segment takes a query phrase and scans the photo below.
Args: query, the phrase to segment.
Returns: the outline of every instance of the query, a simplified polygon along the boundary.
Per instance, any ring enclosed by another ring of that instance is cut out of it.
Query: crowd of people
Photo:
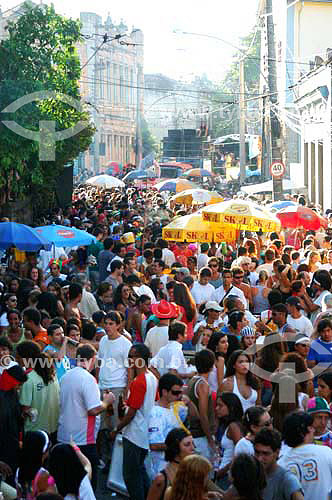
[[[182,206],[169,207],[167,197],[151,190],[104,191],[80,186],[75,190],[71,207],[51,213],[48,221],[87,230],[97,238],[89,247],[59,248],[32,253],[10,249],[1,256],[0,367],[0,489],[5,499],[50,500],[94,500],[98,481],[106,474],[112,475],[119,459],[122,463],[118,479],[131,500],[205,500],[209,498],[241,500],[292,500],[330,498],[332,487],[332,306],[332,237],[327,230],[290,232],[287,228],[277,233],[239,233],[237,243],[178,243],[162,240],[162,227],[176,215],[187,213]]]

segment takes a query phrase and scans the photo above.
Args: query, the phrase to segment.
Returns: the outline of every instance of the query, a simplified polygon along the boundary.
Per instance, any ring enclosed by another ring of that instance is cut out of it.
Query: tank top
[[[248,399],[244,398],[240,392],[239,388],[238,387],[236,376],[233,376],[233,393],[237,395],[238,396],[240,400],[242,405],[243,411],[244,412],[249,408],[253,406],[255,406],[257,398],[257,391],[252,388],[251,389],[251,393]]]
[[[266,287],[262,285],[256,285],[257,290],[258,288],[258,294],[253,297],[254,313],[255,314],[259,314],[264,311],[269,309],[269,303],[266,297],[265,299],[263,295],[263,291]]]
[[[220,469],[221,469],[227,466],[232,460],[234,454],[234,450],[235,446],[233,441],[227,437],[227,433],[229,428],[228,426],[225,431],[221,440],[222,460],[221,459]]]
[[[195,376],[188,382],[188,395],[191,401],[199,408],[199,401],[197,393],[197,388],[200,383],[208,384],[207,380],[200,376]],[[194,415],[190,417],[190,430],[194,438],[205,437],[205,434],[201,426],[200,418]],[[212,397],[212,393],[211,388],[209,388],[208,405],[207,418],[208,416],[209,426],[211,434],[214,434],[215,430],[215,418],[213,402]]]

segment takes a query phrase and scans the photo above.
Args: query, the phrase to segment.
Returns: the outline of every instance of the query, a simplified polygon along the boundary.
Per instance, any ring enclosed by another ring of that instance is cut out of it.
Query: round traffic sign
[[[285,165],[281,162],[274,162],[270,167],[270,171],[273,178],[282,178],[285,173]]]

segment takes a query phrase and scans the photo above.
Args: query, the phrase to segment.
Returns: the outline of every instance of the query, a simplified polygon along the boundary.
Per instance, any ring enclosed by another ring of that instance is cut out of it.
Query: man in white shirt
[[[178,316],[175,305],[166,301],[163,298],[160,302],[151,306],[152,313],[159,318],[159,325],[153,327],[147,332],[145,340],[145,344],[149,349],[153,358],[157,353],[158,353],[160,349],[168,343],[168,332],[170,319],[175,318]]]
[[[153,357],[150,363],[150,369],[157,375],[161,376],[168,372],[173,373],[183,379],[190,378],[194,375],[195,371],[194,369],[189,368],[186,361],[182,350],[182,346],[186,339],[186,325],[179,321],[174,321],[169,327],[169,340],[166,346],[161,348],[157,355]]]
[[[99,311],[99,307],[93,294],[85,289],[88,284],[88,279],[87,275],[83,273],[79,273],[71,282],[79,283],[82,287],[82,298],[78,306],[79,311],[83,314],[83,316],[91,320],[92,316],[95,312]]]
[[[161,239],[157,241],[157,246],[161,248],[162,250],[162,259],[165,263],[166,267],[170,269],[173,263],[176,261],[174,253],[168,248],[168,242],[165,240]]]
[[[149,349],[143,344],[135,344],[129,351],[128,359],[133,372],[134,378],[130,385],[129,392],[129,396],[126,402],[127,411],[124,417],[118,425],[116,430],[111,435],[111,439],[115,439],[116,435],[123,429],[123,476],[130,499],[145,500],[147,496],[149,487],[149,479],[145,467],[144,462],[149,449],[149,440],[148,431],[149,417],[157,396],[158,380],[148,368],[148,364],[150,355]]]
[[[90,461],[92,468],[92,477],[91,484],[95,490],[97,483],[97,467],[99,462],[97,454],[96,443],[96,431],[98,426],[96,420],[97,416],[109,407],[113,403],[115,398],[112,393],[104,394],[102,402],[100,399],[100,392],[96,380],[90,373],[95,366],[96,356],[96,351],[90,344],[85,344],[78,347],[77,352],[77,366],[69,371],[61,378],[60,385],[60,411],[58,433],[57,437],[59,442],[69,444],[73,441],[79,446],[81,451]]]
[[[209,256],[208,258],[209,244],[207,243],[202,243],[200,246],[201,253],[198,254],[197,263],[197,269],[199,272],[201,268],[206,267],[208,266]]]
[[[315,430],[313,426],[313,417],[307,413],[298,411],[286,416],[283,425],[283,439],[286,445],[290,447],[281,457],[277,463],[297,476],[302,486],[305,500],[322,499],[326,499],[330,498],[332,479],[332,451],[328,446],[324,446],[313,444]]]
[[[203,303],[210,301],[212,296],[216,289],[208,282],[211,280],[212,276],[211,270],[206,267],[200,270],[198,280],[194,284],[191,293],[193,297],[196,304],[197,308]]]
[[[99,380],[99,387],[102,392],[112,392],[115,398],[115,402],[114,406],[115,410],[113,416],[109,417],[106,413],[102,414],[100,429],[100,442],[103,446],[103,460],[107,462],[110,458],[110,453],[109,446],[107,446],[108,436],[104,439],[105,435],[105,431],[111,431],[118,423],[118,412],[119,398],[126,393],[128,380],[128,371],[127,364],[128,354],[132,344],[127,338],[120,334],[119,330],[121,325],[121,315],[116,311],[110,311],[104,319],[106,335],[100,340],[98,354],[98,360],[97,377]]]
[[[301,313],[301,303],[298,297],[290,297],[286,300],[286,304],[288,309],[287,324],[297,332],[295,333],[300,333],[310,338],[313,331],[313,326],[310,320]]]
[[[247,304],[247,301],[243,292],[237,287],[233,283],[233,278],[232,271],[228,269],[224,269],[222,273],[223,285],[216,289],[212,295],[211,300],[216,302],[222,306],[223,300],[229,296],[237,296],[243,303],[246,308]]]

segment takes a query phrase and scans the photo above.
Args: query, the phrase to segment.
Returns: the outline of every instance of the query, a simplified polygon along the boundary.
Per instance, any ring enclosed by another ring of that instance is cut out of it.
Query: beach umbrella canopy
[[[51,249],[51,243],[35,232],[35,230],[29,226],[14,222],[2,222],[0,225],[0,248],[5,249],[14,246],[23,251],[28,251],[35,252],[42,249],[49,250]]]
[[[152,170],[146,169],[148,170],[136,170],[132,171],[125,175],[122,179],[123,182],[128,182],[132,181],[136,179],[142,179],[155,178],[157,177],[156,173]]]
[[[220,193],[208,191],[203,189],[189,189],[191,190],[186,190],[179,193],[175,195],[170,198],[170,202],[178,203],[180,204],[191,205],[195,203],[209,203],[214,204],[223,201],[222,196],[218,194]]]
[[[170,180],[166,180],[159,183],[154,186],[159,192],[164,191],[177,192],[175,193],[181,192],[188,189],[192,189],[196,188],[195,184],[187,180],[176,178],[178,179]]]
[[[49,242],[53,244],[57,247],[87,246],[96,241],[96,238],[92,235],[85,231],[77,229],[73,227],[69,227],[60,225],[53,224],[46,226],[41,226],[34,229],[38,235],[42,237]]]
[[[289,228],[300,228],[302,227],[307,230],[317,230],[321,227],[328,228],[328,223],[326,219],[322,217],[316,212],[309,208],[301,205],[296,205],[285,208],[279,211],[276,215],[281,223],[282,227]]]
[[[236,240],[236,230],[229,227],[223,226],[218,229],[214,229],[210,223],[204,220],[201,211],[173,219],[169,224],[162,229],[162,236],[164,240],[183,242],[223,242],[230,242]]]
[[[281,200],[283,201],[279,201],[266,205],[266,208],[274,213],[285,208],[294,206],[298,206],[298,204],[297,203],[290,200]]]
[[[115,177],[106,174],[102,174],[102,175],[95,176],[88,179],[85,183],[104,188],[109,189],[117,187],[120,188],[125,187],[125,185],[123,181]]]
[[[279,230],[281,226],[280,222],[275,215],[268,211],[266,208],[247,200],[235,199],[231,199],[202,209],[203,219],[209,222],[213,223],[214,227],[223,224],[241,230],[270,232]]]
[[[212,175],[212,173],[205,169],[195,168],[187,171],[182,175],[185,175],[187,177],[211,177]]]

